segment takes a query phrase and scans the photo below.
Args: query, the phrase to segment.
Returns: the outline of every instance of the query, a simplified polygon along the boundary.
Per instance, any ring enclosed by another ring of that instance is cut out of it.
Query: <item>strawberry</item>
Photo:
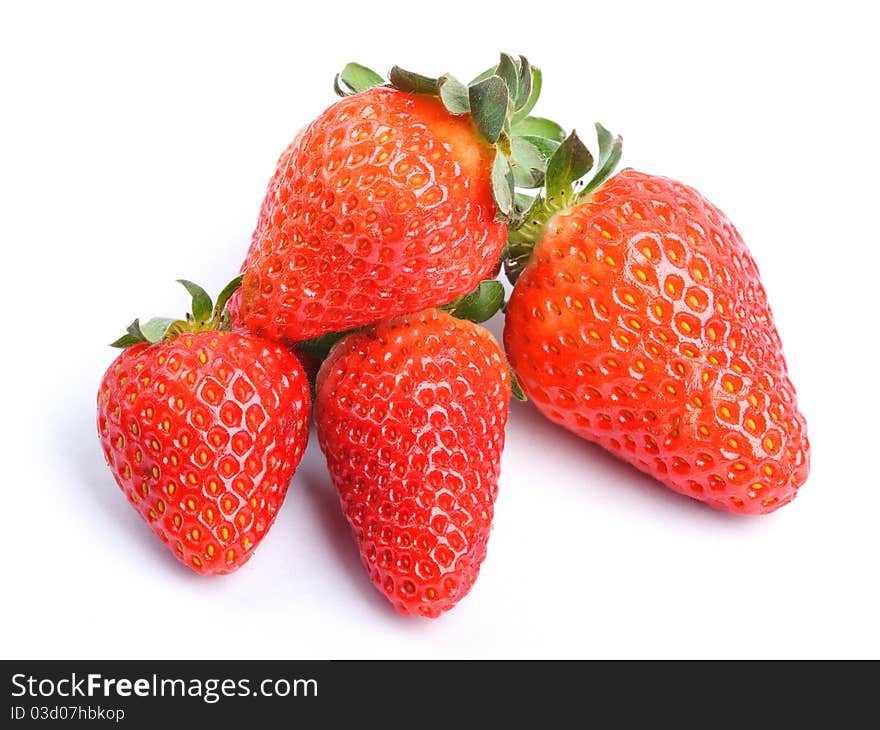
[[[620,154],[620,142],[598,125],[600,141],[599,173],[577,194],[569,183],[585,173],[593,160],[573,134],[548,164],[546,199],[537,198],[523,226],[511,235],[508,270],[516,284],[508,305],[504,334],[505,348],[522,389],[545,416],[582,437],[599,444],[676,491],[723,510],[744,514],[768,513],[791,501],[809,474],[809,446],[804,418],[798,410],[795,390],[789,378],[781,344],[755,262],[731,220],[693,188],[669,179],[627,169],[603,183]]]
[[[493,512],[511,385],[507,364],[498,344],[484,328],[435,309],[399,317],[348,335],[334,346],[318,373],[315,413],[319,443],[372,582],[402,614],[436,617],[453,606],[470,591],[486,553]]]
[[[467,86],[447,74],[435,80],[394,67],[389,82],[363,66],[349,64],[337,78],[336,89],[343,97],[302,130],[282,155],[268,189],[245,265],[239,318],[251,331],[288,344],[369,324],[394,316],[441,305],[471,290],[494,271],[506,239],[506,222],[512,210],[515,186],[539,186],[549,150],[559,143],[557,125],[528,115],[538,98],[541,74],[526,61],[502,54],[501,62]]]
[[[308,436],[309,386],[297,359],[281,346],[253,335],[229,331],[229,316],[224,307],[240,277],[219,296],[215,307],[204,290],[190,282],[182,282],[193,296],[192,314],[185,321],[153,320],[141,327],[137,319],[114,345],[125,348],[106,371],[97,396],[98,430],[106,460],[120,488],[153,530],[180,561],[202,575],[228,573],[245,564],[272,524],[306,445]]]

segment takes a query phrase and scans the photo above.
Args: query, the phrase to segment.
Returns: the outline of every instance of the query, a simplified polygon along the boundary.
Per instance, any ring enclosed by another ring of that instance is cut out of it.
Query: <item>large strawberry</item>
[[[240,318],[251,331],[288,343],[369,324],[397,315],[442,305],[471,290],[495,270],[506,239],[506,222],[512,212],[515,186],[540,186],[547,158],[561,139],[557,125],[529,115],[540,92],[540,73],[525,60],[503,55],[498,65],[466,86],[448,75],[432,79],[394,68],[388,83],[367,68],[350,63],[337,79],[336,90],[344,96],[303,129],[282,155],[268,189],[245,264]]]
[[[504,335],[506,351],[523,390],[547,418],[600,445],[677,491],[726,511],[754,514],[770,512],[792,500],[809,472],[809,443],[758,269],[739,233],[723,213],[692,188],[669,179],[627,170],[604,182],[620,155],[620,142],[599,126],[600,154],[597,177],[577,193],[569,183],[587,172],[593,160],[574,134],[563,144],[547,170],[547,196],[536,200],[523,227],[511,234],[509,271],[516,284],[508,306]]]
[[[401,613],[434,617],[454,606],[471,589],[486,553],[492,518],[511,387],[507,364],[498,344],[484,328],[435,309],[394,319],[351,334],[336,344],[318,374],[315,413],[319,442],[371,580]]]
[[[228,331],[229,317],[224,307],[239,278],[219,296],[215,307],[201,287],[182,281],[193,296],[192,314],[184,321],[152,320],[142,327],[136,320],[114,345],[125,348],[105,373],[98,394],[98,431],[106,460],[121,489],[159,537],[185,565],[202,574],[229,573],[245,563],[273,523],[308,439],[309,395],[308,383],[296,358],[279,345],[252,335]]]

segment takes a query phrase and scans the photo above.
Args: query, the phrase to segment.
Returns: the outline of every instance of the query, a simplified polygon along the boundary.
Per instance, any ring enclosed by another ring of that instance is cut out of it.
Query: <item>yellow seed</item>
[[[199,530],[197,528],[193,528],[191,531],[191,536],[193,540],[198,541],[200,534]]]
[[[208,545],[206,551],[209,557],[213,557],[214,556],[215,550],[214,546],[212,544]]]
[[[703,406],[703,401],[701,397],[699,396],[694,396],[693,401],[693,402],[696,406],[701,407]]]
[[[667,385],[665,389],[669,394],[673,395],[677,394],[675,388],[671,385]]]
[[[683,320],[679,322],[679,327],[685,334],[689,334],[693,331],[690,325],[687,321]]]
[[[616,265],[616,263],[614,259],[610,255],[606,255],[604,259],[605,263],[612,267]]]
[[[641,269],[636,269],[635,272],[636,276],[640,281],[645,282],[647,281],[647,276],[645,272]]]
[[[724,380],[722,384],[725,389],[730,392],[734,392],[734,386],[732,382],[728,380]]]
[[[694,307],[695,308],[699,306],[699,303],[697,299],[694,295],[689,295],[686,300],[690,306]]]
[[[192,498],[188,498],[185,503],[187,508],[191,511],[195,509],[195,503],[193,499]]]
[[[627,293],[622,296],[624,301],[631,305],[635,304],[635,300],[633,296],[631,294]]]
[[[725,406],[720,406],[719,411],[724,418],[730,418],[731,414],[729,408]]]
[[[613,237],[611,235],[608,231],[602,229],[601,234],[604,239],[609,240]]]
[[[220,534],[223,540],[227,540],[229,537],[229,532],[228,528],[224,526],[220,530]]]
[[[578,309],[583,310],[584,306],[580,300],[576,299],[575,298],[572,302],[573,306]]]
[[[159,470],[157,466],[153,466],[151,470],[152,476],[157,479],[158,479],[160,475]]]
[[[772,476],[772,468],[768,465],[764,465],[762,469],[763,473],[768,477]]]
[[[164,513],[165,509],[165,503],[160,498],[157,503],[157,508],[159,512],[160,513]]]
[[[182,520],[179,514],[175,514],[173,518],[173,522],[174,526],[179,528],[182,524]]]
[[[201,352],[199,355],[199,361],[203,364],[207,362],[207,357],[205,353]]]
[[[701,425],[698,429],[702,436],[707,436],[709,435],[709,431],[707,427],[703,425]]]
[[[755,431],[756,429],[756,423],[753,419],[749,418],[747,418],[745,422],[746,427],[751,431]]]
[[[756,490],[754,491],[759,491],[764,488],[764,487],[763,483],[757,482],[751,485],[751,489]]]
[[[765,437],[763,444],[766,450],[772,451],[774,447],[774,443],[771,437]],[[768,469],[770,467],[764,467]]]
[[[201,567],[202,563],[198,556],[193,556],[192,559],[193,564],[197,567]]]

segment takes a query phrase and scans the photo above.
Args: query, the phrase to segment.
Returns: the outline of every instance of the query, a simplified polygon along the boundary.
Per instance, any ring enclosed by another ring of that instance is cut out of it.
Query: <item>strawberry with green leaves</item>
[[[434,309],[373,325],[346,336],[335,345],[318,373],[315,413],[319,443],[371,580],[401,614],[434,617],[453,607],[471,590],[485,556],[492,522],[511,386],[507,363],[498,344],[482,326]],[[481,289],[482,305],[491,298],[496,309],[504,295],[496,282]],[[487,315],[463,315],[460,306],[455,314],[481,319]]]
[[[620,142],[598,125],[600,153],[595,176],[585,185],[571,185],[589,171],[593,159],[575,134],[568,137],[548,164],[546,192],[520,208],[521,227],[511,233],[506,268],[515,285],[507,310],[504,334],[506,351],[522,389],[546,417],[585,438],[594,441],[676,491],[739,515],[768,513],[791,501],[808,476],[810,452],[806,429],[758,269],[744,241],[727,216],[692,188],[667,178],[626,170],[609,178],[620,155]]]
[[[281,346],[250,334],[231,331],[226,301],[240,283],[240,276],[219,296],[215,307],[203,289],[190,282],[182,282],[192,296],[192,313],[184,320],[154,319],[142,326],[137,319],[113,346],[124,348],[102,378],[97,401],[98,431],[105,458],[117,482],[132,505],[179,560],[202,575],[229,573],[245,563],[271,527],[307,443],[310,402],[308,383],[297,359]]]
[[[562,138],[558,125],[529,115],[540,93],[541,73],[524,59],[503,54],[498,64],[466,86],[448,74],[433,79],[394,67],[388,81],[361,65],[349,64],[337,78],[336,91],[344,97],[302,130],[281,157],[264,200],[245,265],[239,318],[251,331],[288,344],[373,323],[390,317],[448,303],[494,275],[506,238],[506,224],[513,211],[515,187],[540,187],[547,159]]]

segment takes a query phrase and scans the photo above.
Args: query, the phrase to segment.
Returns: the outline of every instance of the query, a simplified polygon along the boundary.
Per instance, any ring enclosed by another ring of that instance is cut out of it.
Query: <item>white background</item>
[[[878,418],[878,187],[877,42],[867,3],[570,3],[543,3],[535,12],[508,4],[383,2],[243,4],[235,10],[216,3],[8,3],[0,13],[0,237],[3,247],[2,445],[0,655],[7,658],[646,657],[880,657]],[[513,404],[490,551],[475,589],[455,610],[436,621],[400,618],[371,585],[361,567],[313,437],[278,521],[249,564],[233,576],[206,580],[180,566],[127,504],[103,462],[93,423],[98,380],[115,354],[106,346],[135,315],[177,314],[189,303],[174,278],[193,278],[216,292],[239,267],[274,160],[296,131],[333,101],[331,78],[350,59],[386,70],[395,62],[434,75],[449,70],[465,80],[493,62],[499,49],[525,53],[546,73],[541,111],[588,133],[596,118],[625,136],[624,164],[691,183],[724,209],[741,229],[763,273],[814,448],[812,475],[795,503],[766,518],[720,514],[665,489],[542,419],[529,405]]]

